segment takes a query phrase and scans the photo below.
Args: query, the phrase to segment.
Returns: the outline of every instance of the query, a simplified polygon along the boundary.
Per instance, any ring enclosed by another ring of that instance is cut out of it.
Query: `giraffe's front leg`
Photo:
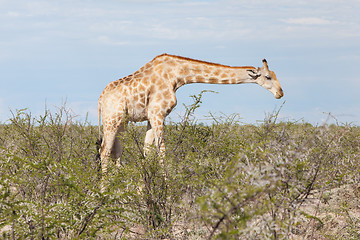
[[[165,156],[165,145],[163,137],[164,121],[164,119],[160,117],[155,117],[151,120],[150,121],[151,127],[152,133],[151,133],[155,142],[155,146],[157,150],[159,153],[161,163],[163,164],[163,160]],[[150,133],[149,135],[149,140],[150,138]]]
[[[151,149],[151,145],[153,144],[155,136],[154,137],[154,133],[153,130],[149,121],[148,120],[147,130],[145,138],[144,149],[144,154],[145,156],[148,155]]]
[[[153,125],[153,132],[154,136],[155,146],[158,151],[159,157],[159,161],[163,168],[163,176],[166,182],[167,178],[167,175],[166,164],[164,160],[165,158],[165,145],[163,136],[164,124],[164,119],[159,119],[155,122],[157,123]]]
[[[151,125],[152,132],[156,147],[160,156],[160,160],[163,164],[163,162],[165,155],[165,145],[163,137],[165,135],[163,134],[165,117],[169,114],[176,104],[176,99],[175,94],[172,90],[168,90],[154,96],[154,100],[150,103],[148,107],[149,111],[149,121]],[[150,138],[150,132],[149,134],[149,140]]]

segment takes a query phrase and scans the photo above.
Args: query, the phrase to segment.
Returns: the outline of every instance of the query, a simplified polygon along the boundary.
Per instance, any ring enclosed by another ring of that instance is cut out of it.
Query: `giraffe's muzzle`
[[[275,98],[278,99],[279,99],[284,96],[283,90],[281,88],[280,90],[276,92]]]

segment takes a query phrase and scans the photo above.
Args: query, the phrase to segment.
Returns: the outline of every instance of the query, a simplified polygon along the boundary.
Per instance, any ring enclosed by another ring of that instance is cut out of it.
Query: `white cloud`
[[[346,28],[339,26],[338,21],[345,22],[350,19],[337,19],[341,14],[332,15],[334,11],[327,15],[323,8],[319,7],[323,2],[312,3],[304,1],[292,3],[283,0],[274,4],[269,2],[255,1],[250,2],[229,0],[215,1],[163,0],[147,1],[143,0],[131,1],[111,1],[107,2],[87,1],[65,1],[61,3],[38,0],[28,2],[24,1],[17,7],[11,6],[7,11],[7,18],[22,18],[23,24],[11,25],[8,29],[18,28],[23,31],[25,27],[38,36],[43,36],[46,42],[49,37],[63,39],[76,36],[78,40],[88,42],[90,38],[101,44],[121,46],[135,41],[139,44],[155,40],[176,40],[205,41],[251,40],[261,38],[265,35],[267,39],[284,39],[287,33],[281,23],[289,24],[289,27],[314,26],[335,26],[342,30],[342,35],[353,33],[359,31],[351,31],[354,27],[349,26]],[[309,33],[297,28],[291,31],[293,37],[296,32],[302,36]],[[283,5],[288,6],[285,11]],[[319,15],[324,17],[310,17]],[[61,32],[65,33],[59,36]],[[334,3],[329,6],[333,7]]]
[[[348,80],[350,84],[352,84],[356,90],[357,89],[360,88],[360,77],[355,77],[353,78],[352,78]],[[359,109],[360,107],[360,100],[359,102]],[[360,114],[360,111],[359,112]]]
[[[307,25],[327,25],[337,23],[336,21],[332,21],[321,18],[311,17],[308,17],[304,18],[291,18],[283,20],[286,23],[290,24]]]
[[[6,17],[15,18],[20,16],[20,13],[15,11],[10,11],[5,14]]]
[[[107,36],[101,36],[97,37],[97,42],[101,43],[99,44],[110,45],[117,46],[121,46],[129,44],[129,42],[125,41],[118,41],[114,40]]]
[[[97,124],[98,115],[97,106],[97,101],[75,101],[70,103],[68,108],[71,110],[76,117],[75,119],[81,122],[85,120],[85,119],[92,122],[93,124]]]

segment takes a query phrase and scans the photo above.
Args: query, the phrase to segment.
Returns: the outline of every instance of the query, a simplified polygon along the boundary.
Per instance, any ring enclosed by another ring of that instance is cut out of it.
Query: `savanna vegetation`
[[[125,146],[121,167],[111,164],[107,177],[107,188],[105,192],[100,191],[101,172],[95,143],[98,137],[97,127],[86,122],[77,122],[68,109],[61,107],[55,112],[45,111],[44,116],[32,116],[28,110],[18,110],[9,121],[0,126],[0,239],[360,239],[360,127],[351,125],[339,124],[315,126],[307,123],[277,122],[277,112],[271,114],[262,122],[256,125],[241,124],[237,115],[214,117],[211,125],[199,124],[192,115],[201,102],[201,94],[193,96],[194,104],[188,107],[182,122],[167,122],[165,138],[167,148],[164,165],[160,164],[156,151],[145,157],[142,152],[146,126],[130,124],[125,134],[120,136]]]

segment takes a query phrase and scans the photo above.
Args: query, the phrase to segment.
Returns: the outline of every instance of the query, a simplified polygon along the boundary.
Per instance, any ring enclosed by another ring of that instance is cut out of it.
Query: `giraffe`
[[[234,67],[167,54],[163,54],[156,57],[134,73],[128,76],[112,82],[107,85],[100,96],[98,102],[99,128],[99,135],[101,134],[100,127],[100,118],[102,118],[103,126],[103,138],[100,149],[100,156],[103,175],[107,172],[108,161],[110,157],[115,158],[119,164],[121,157],[123,148],[117,135],[124,131],[126,126],[129,121],[138,122],[143,121],[147,121],[147,130],[145,138],[144,150],[145,156],[149,151],[151,146],[154,142],[160,156],[164,156],[165,148],[163,136],[164,122],[165,118],[177,104],[175,93],[177,89],[186,84],[194,83],[227,84],[255,83],[268,90],[278,99],[283,96],[283,91],[277,78],[274,72],[270,71],[266,59],[263,60],[263,65],[261,68],[249,67]]]

